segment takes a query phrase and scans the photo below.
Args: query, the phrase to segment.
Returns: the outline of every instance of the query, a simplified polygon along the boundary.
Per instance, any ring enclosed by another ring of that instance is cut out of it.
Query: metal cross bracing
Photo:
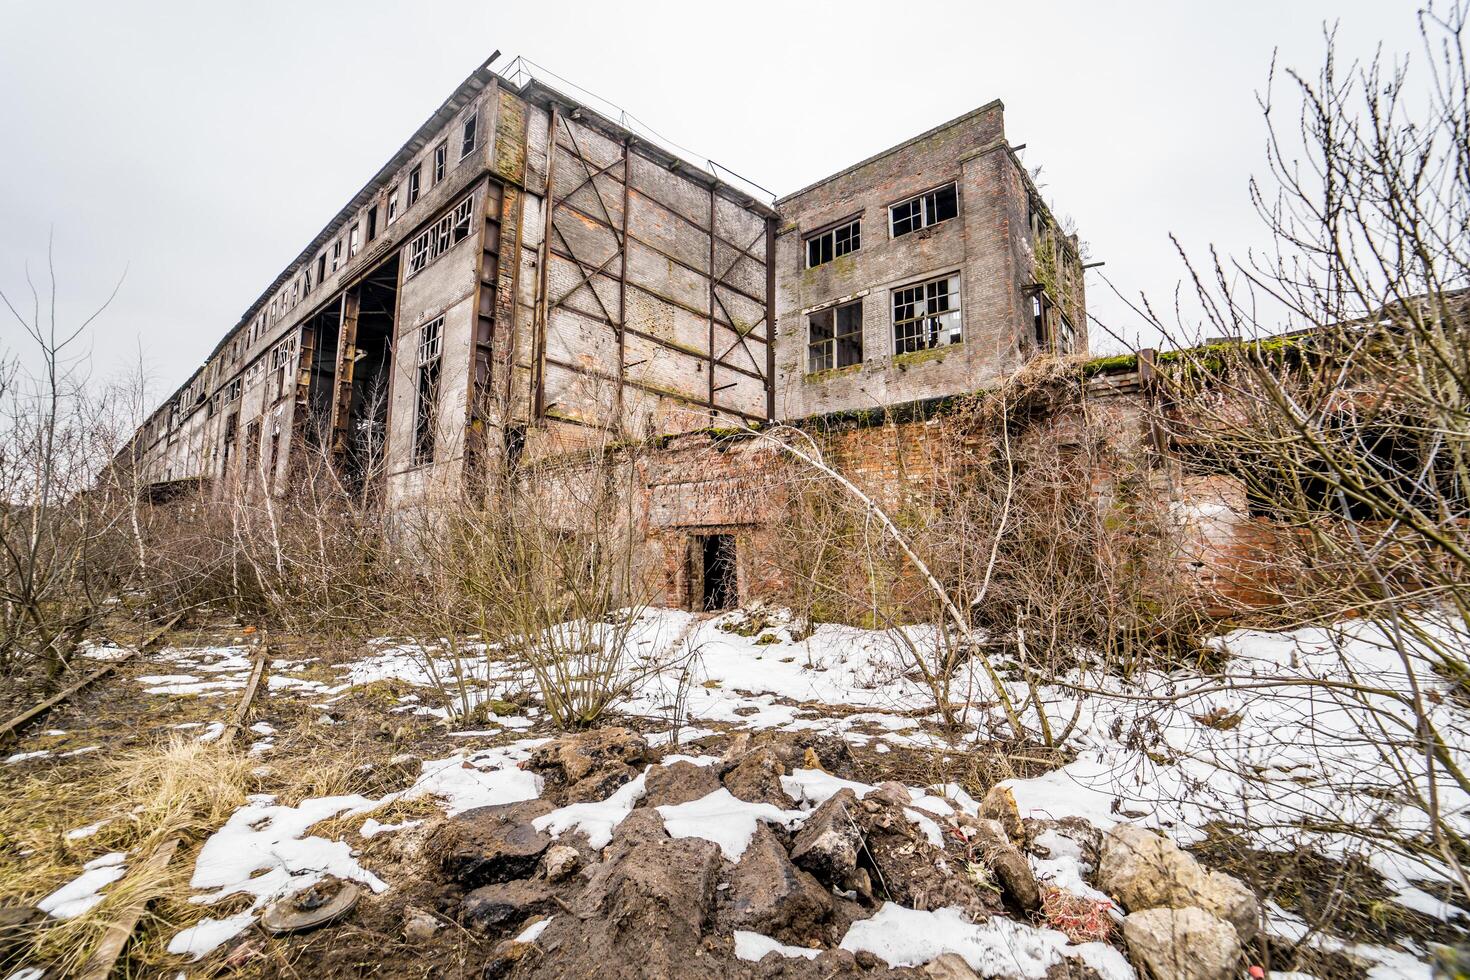
[[[650,187],[635,187],[633,161],[637,137],[624,136],[615,157],[599,164],[585,151],[572,118],[553,105],[547,141],[547,192],[534,342],[532,407],[534,418],[544,418],[547,365],[616,382],[615,412],[621,417],[625,386],[669,398],[670,392],[627,377],[627,369],[644,361],[628,362],[627,344],[629,336],[688,355],[690,351],[628,323],[628,293],[630,289],[709,321],[705,352],[707,384],[703,399],[691,393],[679,398],[711,413],[725,413],[757,422],[769,415],[771,399],[771,356],[759,357],[751,344],[769,347],[769,337],[756,331],[770,323],[771,297],[752,294],[730,277],[746,261],[767,272],[771,242],[761,253],[756,250],[771,233],[768,222],[743,246],[720,234],[715,189],[710,186],[708,213],[702,221],[656,196]],[[546,341],[552,313],[558,309],[611,329],[617,342],[619,371],[616,378],[586,366],[569,364],[546,355]],[[639,236],[629,225],[634,194],[709,238],[708,267],[701,268]],[[642,285],[629,277],[629,242],[707,280],[708,297],[703,309]],[[715,368],[759,381],[767,393],[765,416],[719,402],[718,393],[740,383],[715,384]],[[604,257],[588,257],[558,220],[568,218],[608,233],[613,247]],[[746,327],[739,327],[722,291],[759,305],[764,315]],[[552,256],[575,266],[574,281],[553,297],[549,265]],[[571,163],[574,185],[564,192],[556,187],[561,180],[558,157]],[[616,304],[596,287],[598,280],[616,283]],[[716,327],[731,330],[735,339],[721,348],[716,341]],[[715,256],[719,245],[735,254],[721,269]],[[610,199],[620,192],[621,204],[617,218]],[[591,303],[568,302],[591,294]],[[759,277],[769,286],[770,274]]]

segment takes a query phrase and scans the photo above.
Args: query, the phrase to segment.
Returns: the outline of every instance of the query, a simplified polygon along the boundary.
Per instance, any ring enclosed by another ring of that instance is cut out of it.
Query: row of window
[[[952,274],[931,280],[890,290],[893,354],[902,354],[959,343],[962,338],[959,275]],[[860,364],[864,360],[863,331],[863,300],[858,300],[812,312],[808,322],[808,372],[814,372]]]
[[[891,205],[888,210],[890,238],[897,238],[955,217],[958,213],[957,187],[952,183]],[[806,239],[806,263],[808,268],[816,267],[837,258],[859,250],[861,246],[861,218],[825,230]]]
[[[407,249],[408,260],[404,278],[410,278],[423,270],[430,262],[469,236],[472,224],[473,206],[473,194],[466,196],[436,222],[410,242]]]

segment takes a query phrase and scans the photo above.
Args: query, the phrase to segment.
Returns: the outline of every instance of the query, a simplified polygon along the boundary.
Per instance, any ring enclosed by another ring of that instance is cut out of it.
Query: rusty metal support
[[[345,452],[347,434],[353,394],[353,381],[356,358],[356,340],[360,302],[360,291],[354,287],[343,293],[341,304],[339,336],[338,342],[336,388],[332,410],[331,427],[331,450],[336,456]]]
[[[548,129],[545,174],[545,192],[543,200],[543,231],[538,262],[537,312],[533,327],[531,415],[533,421],[542,420],[545,410],[545,371],[549,269],[555,200],[554,181],[558,125],[561,121],[559,105],[552,103]]]
[[[627,366],[625,362],[626,352],[627,306],[628,241],[631,171],[631,138],[625,137],[623,141],[622,201],[621,230],[619,245],[621,252],[617,333],[618,351],[618,378],[615,397],[615,418],[620,427],[626,424],[624,416],[624,385]]]
[[[707,273],[709,278],[708,375],[708,400],[710,407],[710,425],[714,424],[716,415],[714,397],[716,392],[714,375],[716,359],[715,348],[715,308],[716,304],[715,243],[716,205],[715,190],[712,184],[709,189],[709,263]]]
[[[775,218],[767,217],[766,222],[765,268],[766,276],[766,321],[765,328],[766,350],[766,369],[767,421],[775,420],[776,406],[775,346],[776,338],[775,277],[776,223]]]

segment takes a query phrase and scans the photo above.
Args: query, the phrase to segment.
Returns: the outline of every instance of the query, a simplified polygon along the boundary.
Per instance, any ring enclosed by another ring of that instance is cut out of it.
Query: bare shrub
[[[114,496],[94,491],[94,483],[135,421],[113,411],[113,402],[90,381],[81,342],[90,323],[104,311],[111,298],[74,327],[60,325],[55,278],[48,256],[49,291],[45,302],[28,275],[32,303],[26,314],[2,291],[0,297],[29,342],[28,354],[0,349],[0,674],[40,665],[53,681],[68,666],[84,633],[101,616],[105,601],[125,586],[130,562],[117,560],[122,516]]]
[[[803,436],[802,459],[811,466],[794,478],[777,561],[799,610],[810,619],[824,614],[885,628],[951,728],[961,725],[975,692],[954,686],[971,664],[990,674],[992,692],[1010,718],[1014,735],[1024,735],[1020,714],[1007,703],[1001,675],[1011,673],[1023,682],[1034,736],[1049,745],[1064,742],[1072,723],[1055,729],[1037,690],[1076,666],[1125,670],[1191,649],[1200,623],[1199,601],[1182,560],[1177,522],[1170,512],[1168,484],[1151,455],[1118,441],[1112,420],[1093,418],[1075,363],[1039,360],[998,389],[961,400],[908,443],[893,428],[864,442],[892,438],[899,478],[868,494],[841,474],[841,452],[823,448],[842,439]],[[921,640],[901,623],[949,624]]]
[[[1259,547],[1260,566],[1241,569],[1274,598],[1277,621],[1327,624],[1339,662],[1324,676],[1286,679],[1320,710],[1351,721],[1350,730],[1330,732],[1331,745],[1361,744],[1373,760],[1373,796],[1383,801],[1382,818],[1332,828],[1372,848],[1436,854],[1462,894],[1470,895],[1469,843],[1455,809],[1470,791],[1463,739],[1447,729],[1446,697],[1462,697],[1470,670],[1470,388],[1470,314],[1470,100],[1464,44],[1470,5],[1460,0],[1421,11],[1422,61],[1373,59],[1343,67],[1330,34],[1319,73],[1274,75],[1261,99],[1267,132],[1268,174],[1250,188],[1268,237],[1268,246],[1241,259],[1186,260],[1200,321],[1165,320],[1146,305],[1138,311],[1180,349],[1163,364],[1159,420],[1178,444],[1190,446],[1191,465],[1240,480]],[[1202,334],[1243,338],[1239,344],[1189,345]],[[1329,625],[1345,615],[1365,618],[1367,625]],[[1231,690],[1226,678],[1205,689]]]

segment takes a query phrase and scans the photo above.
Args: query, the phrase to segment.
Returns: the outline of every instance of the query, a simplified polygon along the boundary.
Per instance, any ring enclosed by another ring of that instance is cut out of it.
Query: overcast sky
[[[1169,301],[1181,270],[1167,236],[1174,232],[1189,246],[1242,250],[1261,239],[1246,193],[1247,178],[1261,169],[1263,133],[1255,100],[1276,47],[1282,63],[1314,71],[1321,60],[1323,21],[1340,19],[1339,48],[1353,56],[1416,49],[1414,0],[1237,0],[1233,2],[842,2],[679,3],[447,0],[177,0],[0,0],[0,290],[24,294],[24,265],[43,269],[48,234],[53,232],[62,316],[78,317],[103,299],[126,268],[122,289],[93,334],[95,369],[113,372],[142,352],[158,399],[183,382],[270,282],[471,71],[495,49],[528,58],[631,112],[661,134],[783,194],[997,97],[1005,102],[1006,127],[1058,213],[1073,218],[1093,260],[1121,291]],[[1094,271],[1088,278],[1089,307],[1100,321],[1132,338],[1139,327]],[[15,349],[19,329],[9,319],[0,326],[0,348]],[[1094,349],[1117,348],[1093,325]]]

